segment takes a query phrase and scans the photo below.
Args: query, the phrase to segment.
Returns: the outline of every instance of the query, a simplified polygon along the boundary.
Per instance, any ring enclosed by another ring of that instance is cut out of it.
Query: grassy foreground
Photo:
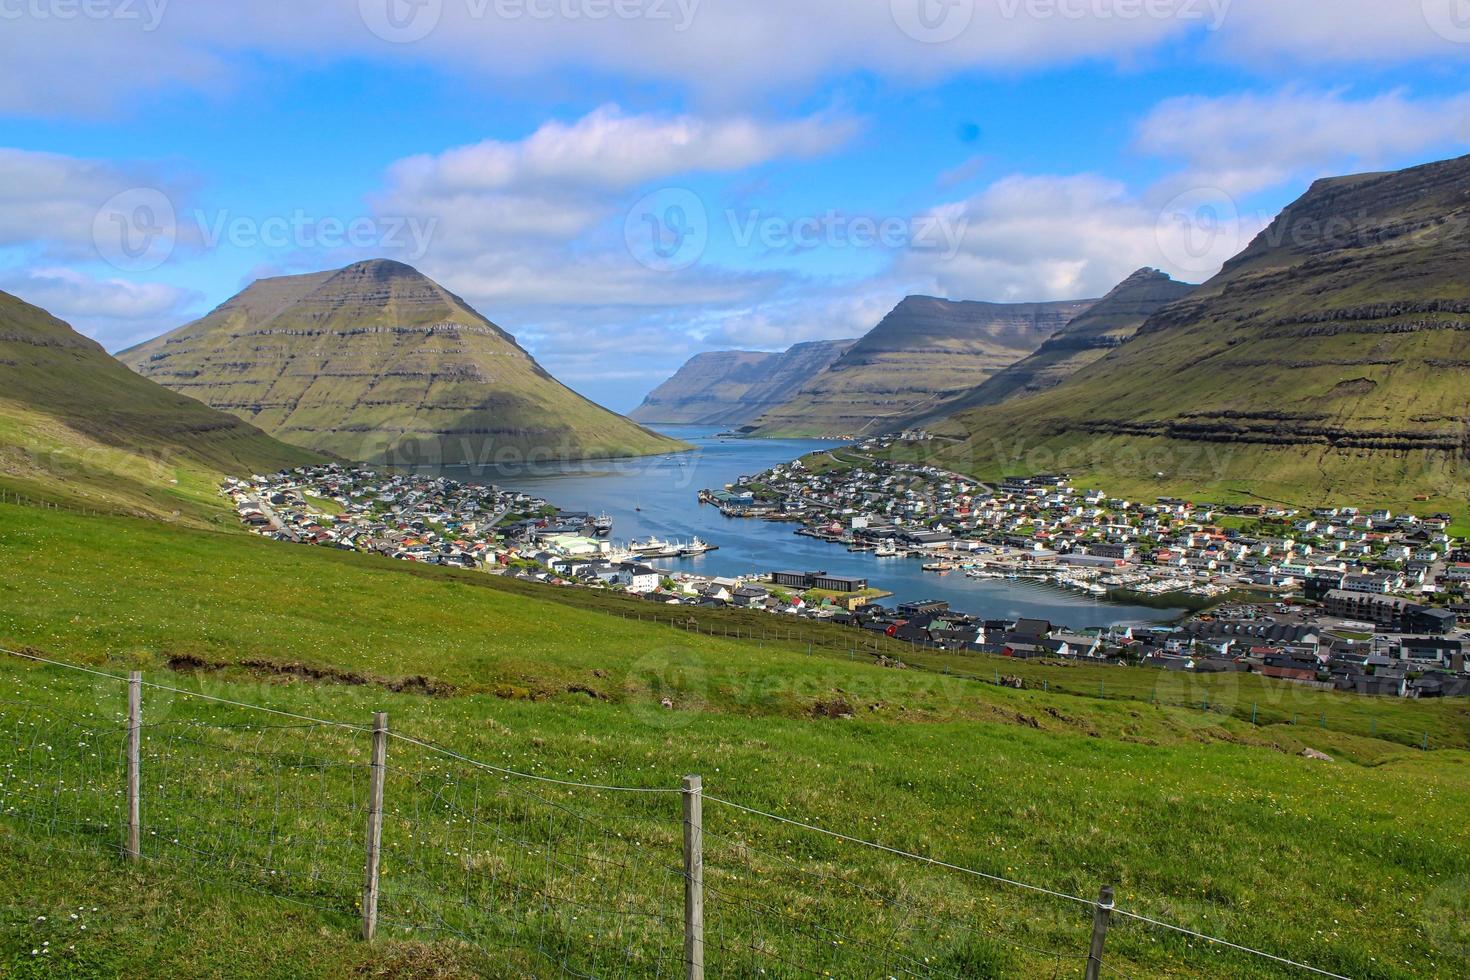
[[[793,625],[778,639],[769,618],[733,614],[657,625],[647,604],[136,521],[0,506],[0,644],[119,671],[140,667],[155,682],[321,718],[364,724],[373,710],[388,710],[394,729],[515,770],[591,783],[668,788],[697,771],[711,796],[1083,897],[1115,883],[1120,906],[1351,976],[1463,976],[1470,965],[1463,824],[1470,801],[1470,726],[1460,705],[1351,700],[1239,678],[1228,712],[1174,707],[1149,672],[1028,665],[1025,691],[981,682],[995,661],[966,658],[904,670],[880,667],[841,630]],[[111,681],[5,658],[0,666],[0,974],[23,976],[378,976],[551,975],[553,962],[640,977],[677,968],[678,798],[523,784],[396,741],[390,751],[383,938],[373,947],[354,941],[365,737],[150,690],[146,696],[145,819],[154,830],[137,869],[115,859],[120,689]],[[938,976],[1081,975],[1089,910],[872,852],[707,802],[711,937],[727,973],[885,975],[898,955],[925,955]],[[1274,965],[1126,922],[1109,939],[1109,965],[1124,976],[1290,976]],[[1300,713],[1327,712],[1331,727],[1288,723],[1283,700]],[[1243,704],[1271,697],[1278,703],[1253,726]],[[1431,732],[1431,752],[1411,748],[1415,731]],[[1307,746],[1334,756],[1332,764],[1300,757]]]

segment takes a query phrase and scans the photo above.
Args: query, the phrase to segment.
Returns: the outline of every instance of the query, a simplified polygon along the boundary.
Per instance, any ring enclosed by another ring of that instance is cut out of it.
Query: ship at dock
[[[696,536],[686,543],[668,541],[653,537],[643,541],[637,540],[629,542],[628,549],[632,555],[643,559],[666,558],[683,558],[696,557],[718,549],[718,546],[710,544]]]

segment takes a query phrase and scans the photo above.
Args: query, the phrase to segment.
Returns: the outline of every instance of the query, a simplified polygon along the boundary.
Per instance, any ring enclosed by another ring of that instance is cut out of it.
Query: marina
[[[754,440],[723,438],[724,430],[711,427],[665,426],[660,430],[696,446],[690,453],[652,458],[558,463],[526,466],[440,467],[431,471],[459,481],[489,483],[611,519],[613,542],[663,543],[665,553],[677,542],[717,545],[704,550],[639,557],[664,571],[735,577],[776,569],[793,568],[868,578],[900,603],[935,598],[980,616],[1002,618],[1035,617],[1082,627],[1145,624],[1177,619],[1185,610],[1109,601],[1098,593],[1039,578],[971,577],[958,568],[943,574],[923,568],[937,559],[908,557],[896,544],[891,555],[879,558],[877,542],[851,551],[837,540],[814,537],[798,524],[726,517],[716,502],[701,502],[701,489],[739,483],[742,479],[833,444],[822,440]]]

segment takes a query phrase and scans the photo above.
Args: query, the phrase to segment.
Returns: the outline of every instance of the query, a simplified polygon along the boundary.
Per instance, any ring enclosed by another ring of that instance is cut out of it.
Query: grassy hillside
[[[784,404],[763,414],[749,430],[758,437],[833,437],[884,432],[978,385],[1036,350],[1040,345],[1096,301],[1010,304],[954,301],[913,295],[900,302],[879,324]]]
[[[250,422],[286,442],[365,462],[448,464],[636,456],[685,448],[588,401],[555,380],[508,334],[438,284],[402,263],[372,260],[332,272],[261,280],[201,319],[119,355],[125,362],[155,381]]]
[[[1467,706],[1353,700],[1271,683],[1174,691],[1179,678],[1127,670],[1029,666],[1026,691],[958,677],[1016,665],[965,657],[926,670],[878,666],[847,631],[732,612],[690,615],[635,601],[128,520],[0,506],[0,643],[118,670],[144,668],[152,680],[319,717],[364,723],[372,710],[389,710],[393,728],[514,769],[586,782],[666,788],[699,771],[711,795],[1081,896],[1114,881],[1123,906],[1354,976],[1460,975],[1470,954],[1451,890],[1470,870],[1458,837],[1470,796]],[[478,813],[512,785],[394,742],[385,918],[394,923],[373,949],[353,942],[358,824],[354,771],[307,766],[316,757],[362,762],[366,742],[355,733],[316,729],[150,690],[149,758],[168,763],[145,813],[161,829],[141,870],[119,867],[103,834],[90,841],[0,806],[0,970],[39,976],[30,949],[77,941],[68,914],[82,906],[93,929],[76,950],[76,975],[230,975],[239,961],[268,976],[549,975],[547,956],[642,956],[632,975],[651,973],[668,930],[659,918],[634,928],[620,912],[610,933],[599,906],[675,895],[659,868],[677,860],[677,800],[541,786],[504,813],[527,839],[579,811],[587,849],[558,850],[558,872],[483,837],[467,857],[448,803]],[[707,803],[712,922],[722,922],[737,972],[793,973],[787,961],[852,976],[881,955],[923,944],[936,972],[972,976],[1080,973],[1089,912],[831,841]],[[8,722],[90,716],[106,727],[122,705],[111,682],[0,658],[0,707]],[[1277,976],[1273,966],[1123,923],[1108,942],[1113,969],[1134,976]],[[116,804],[104,790],[113,753],[54,738],[41,774],[90,772],[74,812]],[[525,913],[530,883],[554,880],[560,897],[583,894],[582,922]],[[478,919],[520,908],[514,949],[470,929],[461,900],[473,894]],[[249,868],[274,839],[269,866],[313,876],[260,882]],[[637,860],[601,885],[583,875],[594,857]],[[791,924],[801,916],[864,944],[845,950]],[[286,836],[268,834],[273,798],[306,822]],[[176,837],[237,858],[202,863],[170,842]],[[1276,710],[1251,726],[1242,701],[1270,697]],[[1152,703],[1197,700],[1204,689],[1225,712]],[[297,835],[334,842],[323,851],[290,846]],[[1413,731],[1430,731],[1431,752],[1410,747]],[[1334,764],[1301,758],[1308,745],[1335,756]],[[1286,705],[1329,726],[1286,721]],[[13,794],[49,784],[36,777],[9,785]],[[274,745],[272,769],[251,763]]]
[[[209,520],[221,509],[216,491],[220,476],[301,465],[317,458],[314,454],[276,441],[252,426],[139,377],[65,323],[9,294],[0,293],[0,490],[72,507],[180,518],[193,524]]]
[[[1464,408],[1470,381],[1462,340],[1470,306],[1469,243],[1460,232],[1470,208],[1469,158],[1392,173],[1320,181],[1207,285],[1152,317],[1134,338],[1053,390],[998,406],[961,413],[941,429],[954,443],[949,456],[977,472],[1063,470],[1107,486],[1141,483],[1186,492],[1223,490],[1297,502],[1401,503],[1424,494],[1441,501],[1462,499],[1468,490]]]
[[[1133,337],[1146,320],[1167,305],[1188,296],[1197,287],[1175,281],[1160,271],[1143,268],[1118,285],[1094,306],[1076,318],[1041,345],[1036,351],[976,387],[910,421],[913,425],[928,426],[953,414],[1053,388]]]

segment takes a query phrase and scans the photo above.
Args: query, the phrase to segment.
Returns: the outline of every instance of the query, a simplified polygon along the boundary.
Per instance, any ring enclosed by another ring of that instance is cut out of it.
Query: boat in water
[[[651,537],[645,541],[634,540],[629,543],[629,550],[635,555],[642,558],[673,557],[678,556],[680,550],[668,542],[655,537]]]
[[[594,519],[592,524],[594,535],[598,537],[609,537],[613,528],[613,518],[604,512]]]

